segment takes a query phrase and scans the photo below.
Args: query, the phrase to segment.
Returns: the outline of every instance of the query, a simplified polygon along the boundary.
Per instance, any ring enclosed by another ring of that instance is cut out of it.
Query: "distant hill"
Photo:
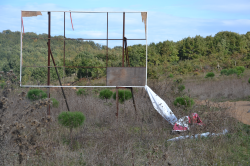
[[[156,78],[160,75],[166,73],[183,74],[206,71],[215,69],[218,65],[222,68],[233,68],[235,65],[248,67],[250,64],[250,32],[243,34],[234,33],[234,32],[223,31],[217,33],[214,37],[210,36],[205,37],[197,36],[193,38],[189,37],[177,42],[167,41],[149,44],[148,49],[148,74],[149,78]],[[65,65],[72,66],[106,66],[106,47],[92,41],[67,40],[65,50],[66,58]],[[0,33],[0,70],[7,71],[13,68],[14,72],[19,72],[20,60],[20,31],[13,32],[9,30],[6,30]],[[47,65],[47,34],[38,34],[26,32],[23,38],[23,66],[32,66],[36,65],[45,66]],[[145,66],[145,45],[139,45],[128,46],[128,51],[131,66]],[[63,40],[51,40],[51,49],[56,62],[57,66],[61,66],[64,64],[63,59],[63,48],[64,50]],[[109,47],[108,66],[121,66],[122,56],[122,47],[115,47],[110,49]],[[29,77],[42,80],[45,75],[46,77],[46,68],[23,68],[24,82],[31,78]],[[100,70],[94,69],[87,72],[83,69],[81,72],[77,69],[68,68],[66,71],[66,75],[70,75],[74,73],[79,73],[81,77],[89,74],[93,77],[100,77],[105,75],[105,69]],[[54,36],[54,38],[64,38],[61,36]],[[56,78],[55,73],[51,76]]]

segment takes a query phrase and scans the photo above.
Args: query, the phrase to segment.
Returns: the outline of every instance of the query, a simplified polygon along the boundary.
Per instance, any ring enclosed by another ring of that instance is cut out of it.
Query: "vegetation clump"
[[[31,89],[30,91],[29,89],[27,96],[29,97],[27,98],[34,101],[35,100],[47,98],[47,94],[42,90],[38,89]]]
[[[99,95],[100,98],[102,99],[106,99],[107,102],[107,99],[110,99],[113,93],[112,91],[108,89],[105,89],[101,91]]]
[[[70,129],[70,134],[71,146],[72,148],[72,132],[73,128],[77,128],[82,125],[83,125],[84,121],[85,121],[85,117],[83,113],[81,112],[75,111],[77,112],[61,112],[58,117],[58,120],[59,124],[60,124],[65,127]]]
[[[193,99],[188,97],[189,96],[186,96],[182,97],[177,97],[174,101],[174,105],[177,106],[178,104],[181,105],[188,107],[190,107],[194,105],[194,103]]]
[[[169,78],[173,78],[174,76],[171,72],[168,77]]]
[[[221,70],[221,75],[225,75],[228,76],[233,74],[237,74],[238,76],[242,75],[245,70],[246,69],[242,66],[238,66],[235,68],[231,68],[227,70],[228,69],[225,69]]]
[[[118,90],[118,98],[121,103],[125,102],[124,101],[132,98],[132,94],[131,91],[125,90]],[[116,99],[116,92],[114,92],[113,95],[113,99],[117,100]]]
[[[54,98],[51,98],[52,104],[53,107],[58,108],[59,104],[59,101]]]
[[[212,72],[208,72],[205,77],[206,78],[210,78],[208,77],[212,78],[216,75]]]
[[[76,92],[78,96],[84,95],[85,97],[87,94],[86,89],[81,89],[83,88],[77,90],[79,91]]]

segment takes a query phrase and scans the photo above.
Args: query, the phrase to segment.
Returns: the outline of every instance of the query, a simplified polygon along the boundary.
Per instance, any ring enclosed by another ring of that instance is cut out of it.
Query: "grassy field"
[[[35,101],[30,101],[27,97],[28,88],[20,88],[12,78],[10,73],[6,86],[0,90],[0,165],[72,165],[99,166],[110,165],[114,166],[127,165],[181,165],[250,165],[250,126],[240,122],[228,114],[228,108],[222,107],[214,107],[208,103],[205,105],[197,105],[187,108],[185,106],[179,107],[172,105],[175,97],[183,95],[189,95],[188,91],[184,92],[179,92],[177,88],[176,78],[165,80],[149,80],[149,87],[165,100],[174,113],[178,118],[188,115],[194,112],[198,113],[205,126],[201,127],[192,125],[190,131],[181,135],[191,135],[204,132],[219,133],[226,128],[229,132],[225,135],[214,137],[181,140],[177,141],[166,141],[169,139],[180,136],[171,134],[172,126],[155,111],[145,89],[141,88],[134,89],[137,112],[135,112],[132,100],[128,100],[119,105],[119,117],[115,117],[116,109],[115,100],[110,99],[106,102],[98,97],[101,88],[88,88],[85,95],[79,96],[75,93],[77,89],[68,88],[64,88],[71,111],[80,111],[86,116],[86,120],[83,126],[73,131],[73,143],[70,147],[70,130],[58,124],[57,117],[60,112],[67,110],[60,87],[51,89],[51,96],[59,101],[58,108],[52,107],[52,103],[47,99],[43,99]],[[47,106],[51,104],[51,116],[47,115]]]

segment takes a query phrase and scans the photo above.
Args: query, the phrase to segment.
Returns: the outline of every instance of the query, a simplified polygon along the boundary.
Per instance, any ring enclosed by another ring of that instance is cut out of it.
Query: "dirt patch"
[[[195,101],[197,105],[206,105],[211,107],[215,107],[228,108],[227,111],[229,114],[229,115],[234,117],[238,120],[245,124],[246,124],[250,125],[250,101],[244,101],[228,102],[230,101],[223,102],[219,102],[217,103],[206,100],[198,100],[196,101]]]

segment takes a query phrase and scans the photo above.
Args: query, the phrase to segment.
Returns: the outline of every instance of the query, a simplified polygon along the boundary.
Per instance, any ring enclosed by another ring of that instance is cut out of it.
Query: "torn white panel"
[[[193,136],[188,136],[190,135],[177,137],[167,140],[168,141],[175,141],[188,138],[193,139],[194,138],[203,137],[214,136],[223,135],[227,133],[229,131],[226,129],[224,129],[222,133],[212,133],[208,132],[200,134],[197,134]]]
[[[145,84],[145,89],[147,92],[155,109],[156,109],[161,116],[162,116],[169,122],[173,125],[174,125],[177,120],[176,116],[175,116],[171,110],[165,102],[164,100],[163,100],[156,94],[146,85]]]

